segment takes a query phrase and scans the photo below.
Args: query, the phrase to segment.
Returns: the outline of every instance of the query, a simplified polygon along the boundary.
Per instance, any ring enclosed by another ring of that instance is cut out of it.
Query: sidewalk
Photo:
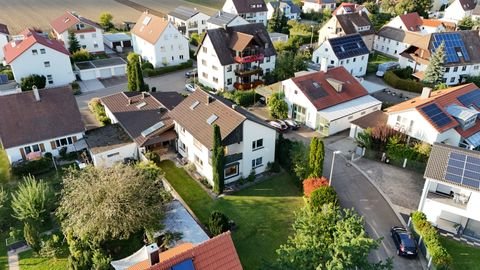
[[[9,270],[19,270],[20,268],[19,263],[19,259],[18,254],[23,252],[26,251],[30,250],[30,247],[26,246],[21,247],[21,248],[14,250],[8,252],[8,258]]]

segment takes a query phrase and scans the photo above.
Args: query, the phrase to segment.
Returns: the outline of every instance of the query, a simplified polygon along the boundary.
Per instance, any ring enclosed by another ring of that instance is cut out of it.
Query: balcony
[[[263,61],[264,57],[264,55],[262,54],[258,54],[256,55],[251,55],[242,57],[238,56],[235,56],[234,60],[238,63],[242,64],[245,63],[249,63],[257,61]]]
[[[234,88],[237,90],[248,90],[253,89],[259,86],[264,84],[265,83],[261,80],[257,80],[249,83],[240,83],[238,82],[234,83]]]
[[[453,197],[446,195],[434,192],[428,192],[427,196],[427,200],[428,199],[447,205],[462,209],[466,209],[468,204],[469,196],[463,195],[464,194],[455,193]]]
[[[254,68],[246,69],[239,69],[235,70],[235,75],[238,76],[242,77],[249,76],[256,74],[263,75],[263,70],[259,67],[252,67]]]
[[[196,28],[198,28],[198,23],[189,23],[188,26],[189,29]]]

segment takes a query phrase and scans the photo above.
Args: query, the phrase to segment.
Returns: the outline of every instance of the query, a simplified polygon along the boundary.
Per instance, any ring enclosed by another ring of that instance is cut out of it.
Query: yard
[[[291,223],[294,218],[293,212],[301,207],[303,200],[300,193],[289,175],[285,174],[279,175],[232,195],[225,196],[214,201],[183,169],[177,167],[170,161],[164,161],[159,165],[165,173],[165,177],[185,201],[203,224],[206,224],[211,211],[219,210],[235,221],[238,227],[233,234],[233,239],[242,263],[245,269],[256,269],[261,265],[263,258],[267,261],[273,261],[276,255],[275,251],[281,244],[285,243],[291,230]]]
[[[367,74],[371,74],[376,72],[377,70],[378,65],[383,63],[392,61],[397,62],[398,60],[385,55],[375,52],[369,56],[369,59],[367,69]]]
[[[442,236],[441,235],[440,240],[442,244],[447,250],[451,255],[453,259],[453,270],[470,270],[479,269],[480,261],[480,249],[465,244]]]
[[[35,256],[31,250],[24,252],[20,253],[19,258],[19,264],[21,270],[57,270],[68,269],[68,258],[62,258],[54,260],[54,259]]]

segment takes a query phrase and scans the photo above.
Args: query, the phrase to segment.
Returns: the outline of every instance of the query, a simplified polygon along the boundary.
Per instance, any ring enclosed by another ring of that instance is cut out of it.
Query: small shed
[[[102,59],[80,62],[75,63],[75,69],[77,74],[81,80],[89,80],[101,78],[109,78],[115,76],[123,76],[126,74],[126,70],[127,62],[118,56],[114,58],[110,58]]]
[[[363,132],[365,129],[370,128],[386,125],[388,117],[387,113],[384,112],[380,110],[378,110],[352,121],[351,122],[350,134],[349,135],[350,137],[355,139],[359,133]]]
[[[280,33],[276,32],[271,32],[273,33],[269,33],[270,38],[272,42],[279,42],[277,41],[287,42],[289,38],[287,34]]]
[[[104,34],[103,37],[104,44],[106,45],[113,50],[118,51],[123,51],[124,48],[132,48],[131,36],[129,34],[125,33],[112,33],[110,34]]]

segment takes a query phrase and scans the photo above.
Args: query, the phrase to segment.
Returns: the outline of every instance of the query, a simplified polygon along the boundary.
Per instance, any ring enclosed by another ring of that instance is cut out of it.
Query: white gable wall
[[[368,63],[368,54],[357,56],[339,60],[335,54],[329,42],[328,41],[323,43],[318,49],[313,52],[312,57],[312,61],[320,65],[322,58],[327,58],[327,65],[330,67],[335,67],[342,66],[354,76],[360,77],[365,75]]]
[[[287,102],[289,110],[288,115],[292,118],[293,108],[293,104],[295,104],[305,108],[306,110],[305,115],[305,119],[304,124],[309,127],[313,129],[317,129],[316,123],[317,119],[317,109],[291,79],[282,81],[282,86],[285,96],[285,101]]]
[[[3,48],[7,43],[8,45],[8,36],[6,34],[0,33],[0,63],[4,62],[3,61],[4,55]]]
[[[90,152],[94,166],[108,167],[112,167],[117,163],[123,162],[124,158],[133,158],[138,159],[138,152],[136,143],[132,141],[132,143],[103,152],[95,154]]]
[[[244,178],[248,177],[251,171],[254,169],[256,174],[264,172],[267,168],[267,164],[270,162],[274,162],[275,158],[275,152],[276,132],[273,128],[269,128],[249,120],[245,120],[243,124],[243,164],[242,173]],[[263,139],[263,148],[256,149],[252,149],[252,142],[260,139]],[[252,161],[258,158],[262,158],[262,164],[252,168]]]
[[[81,47],[91,53],[104,53],[103,30],[99,28],[95,28],[95,31],[91,31],[79,33],[75,33],[75,36]],[[63,41],[67,50],[69,49],[69,38],[68,40],[69,34],[67,30],[62,33],[55,32],[58,39]]]
[[[445,9],[444,18],[446,20],[455,22],[455,23],[467,16],[471,16],[471,11],[464,11],[459,0],[455,0]]]
[[[410,45],[405,43],[391,39],[375,35],[374,48],[373,46],[374,50],[375,50],[388,55],[394,57],[398,59],[400,57],[400,53],[401,53]]]

